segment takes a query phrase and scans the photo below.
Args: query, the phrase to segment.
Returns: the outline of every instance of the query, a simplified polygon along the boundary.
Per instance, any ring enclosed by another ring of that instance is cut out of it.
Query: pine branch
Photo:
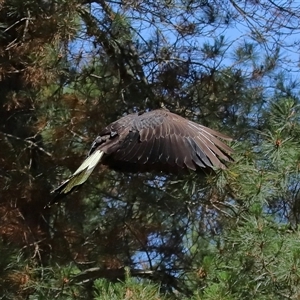
[[[44,149],[44,148],[41,147],[34,142],[31,142],[33,141],[27,139],[23,139],[19,137],[15,136],[14,135],[2,132],[0,132],[2,134],[7,137],[12,138],[16,140],[23,141],[25,143],[30,144],[28,145],[33,146],[45,154],[50,157],[52,157],[52,154]]]

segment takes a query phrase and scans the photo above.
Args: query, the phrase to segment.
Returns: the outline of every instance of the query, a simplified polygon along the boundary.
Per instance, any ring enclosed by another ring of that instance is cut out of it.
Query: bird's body
[[[71,177],[61,184],[54,192],[61,194],[67,194],[75,187],[84,183],[99,162],[108,166],[113,169],[132,172],[141,171],[150,171],[154,170],[161,171],[173,172],[179,169],[188,169],[193,170],[216,167],[221,168],[225,167],[221,160],[227,161],[231,160],[230,154],[233,152],[231,148],[218,139],[232,140],[220,133],[196,123],[188,120],[165,109],[159,109],[139,114],[129,114],[112,123],[103,129],[93,143],[87,158]]]

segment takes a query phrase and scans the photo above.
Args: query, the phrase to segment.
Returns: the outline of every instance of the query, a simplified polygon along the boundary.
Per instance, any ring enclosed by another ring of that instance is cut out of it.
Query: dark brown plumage
[[[76,187],[84,183],[99,162],[108,166],[113,169],[132,172],[141,171],[150,171],[154,170],[161,171],[173,172],[179,169],[188,169],[193,170],[216,167],[219,168],[226,168],[220,160],[227,161],[231,160],[230,155],[234,152],[231,148],[218,139],[232,140],[220,133],[196,123],[183,118],[164,109],[159,109],[139,114],[130,114],[112,123],[102,130],[93,143],[87,158],[71,177],[62,183],[59,187],[54,190],[57,194],[62,195],[69,193]]]

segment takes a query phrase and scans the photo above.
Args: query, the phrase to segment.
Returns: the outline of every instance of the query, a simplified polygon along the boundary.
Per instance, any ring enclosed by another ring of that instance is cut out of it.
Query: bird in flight
[[[228,140],[232,139],[216,131],[186,119],[165,109],[158,109],[152,111],[127,115],[112,123],[103,129],[93,143],[87,157],[79,167],[72,175],[53,191],[58,197],[66,195],[86,181],[98,163],[102,163],[112,169],[133,172],[154,171],[175,172],[181,169],[196,171],[198,169],[226,168],[222,161],[232,161],[231,155],[234,151],[219,139]]]

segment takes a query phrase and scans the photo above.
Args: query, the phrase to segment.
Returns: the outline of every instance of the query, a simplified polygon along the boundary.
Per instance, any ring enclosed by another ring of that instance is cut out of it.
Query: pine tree
[[[3,187],[0,192],[0,291],[4,299],[176,299],[293,299],[299,297],[298,186],[299,150],[299,98],[297,82],[285,71],[291,64],[283,52],[290,50],[286,36],[298,30],[299,8],[292,4],[275,4],[271,2],[216,2],[182,1],[116,2],[10,0],[1,2],[0,67],[1,106],[0,117],[0,182]],[[228,168],[205,177],[192,174],[182,176],[166,174],[125,174],[101,168],[80,191],[71,195],[62,203],[46,210],[44,206],[51,200],[50,191],[79,165],[89,149],[89,145],[105,125],[129,112],[158,107],[161,101],[174,112],[234,137],[235,162],[228,164]],[[230,25],[248,27],[247,39],[242,36],[231,37]]]

